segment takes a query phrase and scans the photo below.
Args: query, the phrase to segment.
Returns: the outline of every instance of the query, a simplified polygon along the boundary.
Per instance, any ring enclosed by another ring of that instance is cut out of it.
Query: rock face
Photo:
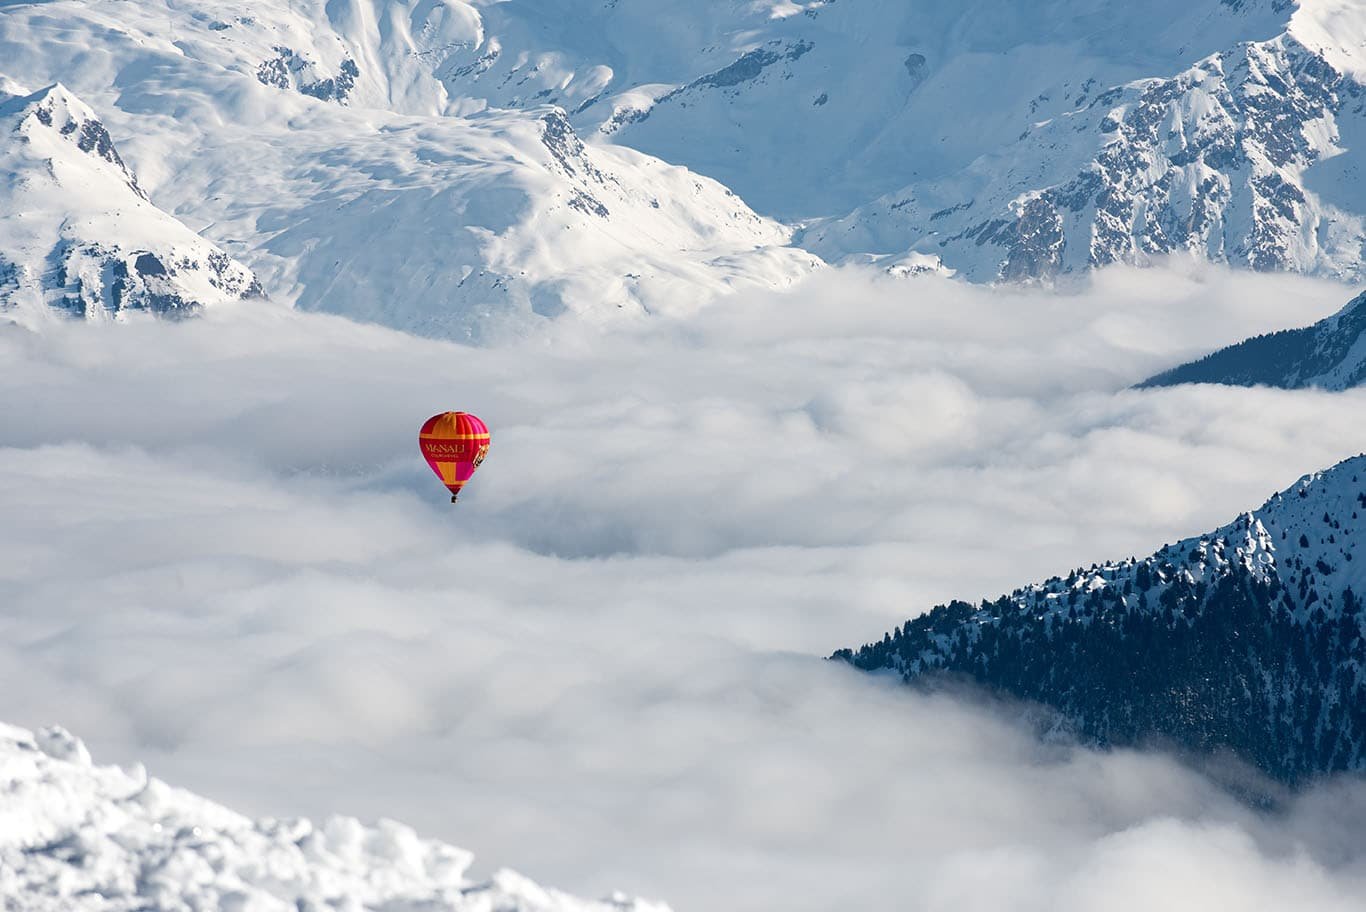
[[[153,205],[120,155],[104,125],[87,106],[59,84],[33,94],[6,98],[0,107],[0,211],[10,215],[0,221],[0,314],[29,323],[55,311],[90,320],[119,318],[136,311],[178,318],[208,307],[263,295],[251,271]]]
[[[1330,772],[1366,769],[1366,614],[1360,595],[1366,588],[1366,456],[1305,477],[1261,507],[1210,533],[1165,546],[1151,556],[1082,568],[977,605],[955,601],[910,620],[878,642],[832,656],[866,670],[891,670],[913,683],[955,676],[1056,709],[1081,736],[1100,745],[1127,745],[1161,739],[1198,752],[1229,750],[1291,785]]]
[[[596,903],[544,888],[509,870],[500,870],[487,880],[469,879],[470,852],[418,837],[410,828],[388,820],[369,827],[352,818],[335,817],[317,825],[305,819],[251,820],[148,776],[140,766],[129,771],[95,765],[82,742],[56,726],[36,733],[0,724],[0,892],[11,910],[207,909],[306,912],[341,909],[420,909],[432,912],[488,912],[497,908],[525,912],[668,912],[666,906],[618,896]]]
[[[1286,330],[1254,337],[1157,375],[1143,382],[1140,387],[1169,386],[1186,383],[1209,383],[1244,386],[1263,385],[1290,389],[1312,387],[1334,390],[1342,390],[1366,383],[1366,295],[1360,295],[1336,314],[1308,327]]]

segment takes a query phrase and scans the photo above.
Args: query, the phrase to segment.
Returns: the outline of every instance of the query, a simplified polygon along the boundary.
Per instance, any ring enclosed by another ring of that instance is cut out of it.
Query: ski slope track
[[[451,95],[435,74],[477,31],[477,16],[463,4],[444,2],[157,2],[133,4],[111,0],[58,0],[7,5],[0,19],[0,74],[30,86],[60,84],[96,112],[149,201],[252,270],[271,299],[300,308],[332,312],[420,333],[477,341],[504,338],[568,311],[596,321],[646,313],[688,313],[739,287],[782,287],[821,265],[817,257],[788,245],[792,230],[757,214],[723,185],[626,147],[583,142],[558,108],[502,110]],[[0,174],[10,194],[31,186],[41,163],[10,161]],[[51,193],[41,203],[56,214],[84,205],[84,195]],[[122,243],[123,220],[88,239],[107,248]],[[10,156],[19,140],[11,132],[3,139]],[[51,296],[54,282],[42,279],[42,294]]]
[[[1097,743],[1122,745],[1165,739],[1202,754],[1227,749],[1280,780],[1297,784],[1331,772],[1366,769],[1366,616],[1360,594],[1366,591],[1366,500],[1366,456],[1357,456],[1322,472],[1307,475],[1257,509],[1208,534],[1166,545],[1149,557],[1083,567],[976,606],[958,600],[913,619],[878,642],[834,655],[866,670],[889,669],[914,682],[958,674],[1000,691],[1053,706],[1081,735]]]
[[[11,910],[202,909],[295,912],[374,909],[444,912],[668,912],[666,906],[616,895],[601,902],[586,901],[542,887],[507,869],[482,882],[467,877],[474,856],[460,849],[418,837],[411,829],[388,820],[369,827],[352,818],[334,817],[318,825],[304,819],[251,820],[149,776],[140,765],[128,770],[94,765],[84,743],[57,726],[36,733],[0,724],[0,892]]]

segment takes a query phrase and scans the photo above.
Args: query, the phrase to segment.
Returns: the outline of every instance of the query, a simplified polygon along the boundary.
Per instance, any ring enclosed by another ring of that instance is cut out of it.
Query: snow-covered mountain
[[[583,143],[558,109],[497,110],[451,95],[435,74],[466,38],[470,10],[461,3],[400,0],[127,3],[116,0],[57,0],[51,3],[6,5],[0,24],[0,66],[11,78],[63,84],[97,110],[150,200],[253,269],[272,299],[432,334],[478,339],[512,331],[567,310],[604,320],[627,312],[688,311],[739,286],[782,286],[820,265],[818,258],[788,245],[791,230],[757,215],[722,184],[624,147]],[[19,172],[4,169],[0,181],[21,183]]]
[[[844,251],[899,252],[906,248],[937,255],[960,273],[977,280],[1042,278],[1118,262],[1143,265],[1156,257],[1180,252],[1263,271],[1284,270],[1354,279],[1362,276],[1366,235],[1366,198],[1357,186],[1355,156],[1346,157],[1366,131],[1366,90],[1288,32],[1269,41],[1244,43],[1209,57],[1174,77],[1139,81],[1101,91],[1088,82],[1068,96],[1074,108],[1027,127],[1014,142],[943,180],[914,183],[808,233],[805,242],[816,251],[836,258]]]
[[[57,0],[6,4],[0,22],[0,73],[34,87],[61,83],[96,111],[149,201],[251,270],[274,301],[472,341],[518,332],[565,311],[600,321],[631,314],[688,312],[739,287],[784,287],[829,260],[877,261],[899,274],[941,269],[975,280],[1030,279],[1180,251],[1253,268],[1358,277],[1366,244],[1366,206],[1352,152],[1365,133],[1366,11],[1348,0],[1167,0],[1142,5],[1110,0],[967,0],[963,3],[702,0],[665,6],[644,0],[148,0]],[[12,193],[21,173],[11,164],[0,175]],[[47,270],[38,297],[59,297]],[[56,215],[70,193],[42,201]]]
[[[1185,383],[1212,383],[1247,386],[1262,385],[1286,388],[1314,387],[1332,390],[1343,390],[1366,382],[1366,293],[1353,299],[1341,311],[1310,326],[1260,335],[1220,350],[1195,361],[1170,369],[1143,382],[1140,387],[1170,386]]]
[[[87,106],[59,84],[31,94],[0,94],[0,174],[8,178],[0,182],[0,313],[30,323],[42,320],[51,308],[92,319],[117,318],[136,310],[175,317],[263,293],[251,271],[152,204],[121,157],[104,125]]]
[[[543,3],[511,2],[478,7],[480,30],[441,73],[450,90],[504,107],[553,101],[570,110],[574,124],[718,178],[763,212],[811,221],[799,241],[825,258],[902,257],[910,249],[974,280],[1034,278],[1116,262],[1141,263],[1156,255],[1186,251],[1235,265],[1351,277],[1360,275],[1366,208],[1350,155],[1363,133],[1361,76],[1366,70],[1366,9],[1342,0],[1210,0],[1129,4],[1103,0],[916,2],[696,3],[673,9],[663,19],[646,3],[561,0],[568,17],[548,17]]]
[[[717,177],[761,210],[789,218],[841,213],[910,182],[956,173],[971,161],[1014,140],[1031,123],[1070,109],[1081,85],[1106,87],[1161,73],[1174,73],[1240,40],[1269,38],[1285,25],[1284,3],[1161,0],[1141,6],[1106,0],[968,0],[954,5],[916,0],[700,2],[668,6],[636,0],[560,0],[555,4],[517,1],[469,4],[479,26],[440,74],[452,92],[505,108],[550,101],[570,111],[576,125]]]
[[[616,895],[603,901],[587,901],[541,887],[515,872],[500,869],[487,880],[470,880],[471,853],[417,836],[410,828],[388,820],[369,827],[352,818],[334,817],[318,825],[304,819],[252,820],[148,776],[145,770],[95,766],[82,742],[56,726],[36,733],[0,724],[0,889],[6,908],[20,912],[126,909],[195,909],[318,912],[343,909],[426,910],[433,912],[667,912],[666,906]]]
[[[1366,769],[1366,616],[1360,594],[1366,592],[1366,511],[1366,455],[1304,477],[1259,508],[1210,533],[1164,546],[1151,556],[1084,567],[976,606],[957,600],[913,619],[875,643],[833,655],[866,670],[891,669],[912,682],[957,675],[1058,709],[1083,736],[1102,744],[1129,744],[1162,738],[1200,752],[1228,748],[1278,778],[1294,783],[1330,771]]]

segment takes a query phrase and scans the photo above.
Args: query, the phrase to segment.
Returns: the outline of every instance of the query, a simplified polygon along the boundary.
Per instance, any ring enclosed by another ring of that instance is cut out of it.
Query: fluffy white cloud
[[[1102,754],[1037,740],[1017,709],[960,696],[924,696],[819,660],[950,597],[981,598],[1085,562],[1138,553],[1223,522],[1306,472],[1366,449],[1365,395],[1216,388],[1124,389],[1152,372],[1253,332],[1315,320],[1345,303],[1349,290],[1321,283],[1176,267],[1160,272],[1107,271],[1069,294],[978,289],[930,278],[907,281],[839,269],[788,294],[731,302],[686,322],[656,320],[609,332],[569,324],[511,347],[471,350],[321,317],[261,311],[191,321],[0,335],[0,719],[30,726],[56,720],[85,736],[101,759],[145,759],[154,774],[255,813],[389,815],[576,893],[621,888],[670,900],[679,910],[868,907],[996,909],[1352,907],[1366,884],[1360,813],[1366,789],[1342,782],[1259,816],[1165,755],[1126,751]],[[493,452],[453,509],[413,440],[423,418],[451,406],[478,412],[493,428]]]

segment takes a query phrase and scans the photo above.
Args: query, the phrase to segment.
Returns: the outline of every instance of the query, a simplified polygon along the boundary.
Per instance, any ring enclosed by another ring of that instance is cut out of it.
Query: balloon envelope
[[[484,422],[472,414],[456,411],[439,414],[427,420],[420,429],[419,442],[424,457],[433,471],[450,490],[453,502],[485,457],[490,445],[490,434]]]

